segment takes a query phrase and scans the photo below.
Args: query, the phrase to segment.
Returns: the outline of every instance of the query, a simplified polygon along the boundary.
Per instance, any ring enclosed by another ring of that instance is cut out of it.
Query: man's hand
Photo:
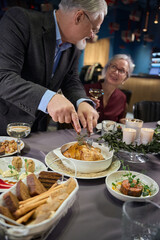
[[[66,98],[63,95],[57,94],[53,96],[53,97],[48,104],[47,109],[48,112],[51,117],[52,117],[53,121],[63,123],[72,123],[77,133],[78,131],[78,134],[81,130],[80,124],[79,121],[78,116],[72,103]]]
[[[81,123],[83,127],[83,128],[87,128],[90,134],[91,133],[93,132],[93,128],[96,127],[98,118],[99,118],[99,114],[97,112],[90,104],[86,102],[83,102],[79,104],[78,111],[78,116]]]

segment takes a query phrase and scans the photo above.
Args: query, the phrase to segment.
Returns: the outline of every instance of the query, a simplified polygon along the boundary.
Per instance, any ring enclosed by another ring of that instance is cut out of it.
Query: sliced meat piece
[[[123,180],[122,184],[121,185],[120,192],[126,195],[137,197],[140,197],[142,193],[143,187],[139,182],[137,185],[137,180],[133,180],[133,183],[136,185],[133,187],[131,187],[131,183],[130,185],[128,178],[127,180]]]

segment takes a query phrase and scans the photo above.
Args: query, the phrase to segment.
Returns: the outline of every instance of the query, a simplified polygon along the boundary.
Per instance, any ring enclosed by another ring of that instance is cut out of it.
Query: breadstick
[[[33,211],[28,212],[28,213],[17,220],[15,221],[20,224],[28,221],[28,219],[32,216],[35,211],[35,209],[31,210]]]
[[[38,195],[36,199],[33,199],[33,202],[31,197],[31,201],[26,203],[25,204],[20,206],[19,208],[20,210],[23,206],[23,208],[31,205],[32,204],[33,204],[43,199],[43,200],[46,199],[47,201],[50,196],[54,196],[54,197],[59,195],[65,193],[67,190],[66,186],[63,186],[63,188],[55,189],[53,190],[55,191],[50,191],[48,195],[44,197],[45,196],[41,197],[41,195]]]
[[[58,184],[56,181],[50,188],[49,190],[55,188]]]
[[[64,187],[62,185],[58,185],[58,186],[48,190],[48,191],[45,192],[33,197],[27,199],[23,201],[20,201],[19,204],[19,208],[20,208],[25,205],[33,201],[34,202],[38,200],[40,200],[46,198],[50,195],[50,193],[58,189]]]
[[[35,203],[31,204],[28,205],[23,207],[23,208],[18,209],[14,212],[14,216],[17,218],[18,218],[25,214],[31,210],[41,205],[42,204],[46,203],[47,199],[46,197],[46,199],[39,201]]]
[[[49,189],[48,191],[34,197],[28,199],[24,201],[19,202],[19,209],[29,206],[32,204],[36,203],[38,201],[48,198],[51,194],[53,195],[54,193],[58,195],[60,190],[63,189],[65,190],[63,191],[67,191],[70,194],[76,186],[75,181],[74,182],[73,178],[69,178],[66,182],[53,188],[54,189]]]

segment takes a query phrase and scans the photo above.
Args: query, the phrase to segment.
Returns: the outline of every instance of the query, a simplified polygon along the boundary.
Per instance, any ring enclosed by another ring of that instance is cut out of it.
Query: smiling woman
[[[118,54],[113,57],[106,65],[103,69],[102,72],[102,78],[99,82],[92,84],[86,84],[85,87],[86,92],[89,97],[89,90],[90,88],[103,89],[104,94],[101,98],[100,96],[100,101],[98,105],[96,101],[95,101],[97,105],[97,110],[99,113],[99,117],[98,122],[102,122],[104,120],[112,120],[118,122],[120,122],[122,118],[124,118],[126,114],[127,110],[127,108],[126,95],[119,89],[119,85],[124,84],[127,79],[133,71],[134,65],[130,57],[124,54]]]

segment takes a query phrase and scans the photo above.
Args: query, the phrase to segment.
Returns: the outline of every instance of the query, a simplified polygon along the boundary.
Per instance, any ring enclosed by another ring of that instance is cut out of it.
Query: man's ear
[[[84,20],[84,12],[81,10],[80,10],[76,12],[75,17],[75,23],[76,25],[80,23],[80,22]]]

